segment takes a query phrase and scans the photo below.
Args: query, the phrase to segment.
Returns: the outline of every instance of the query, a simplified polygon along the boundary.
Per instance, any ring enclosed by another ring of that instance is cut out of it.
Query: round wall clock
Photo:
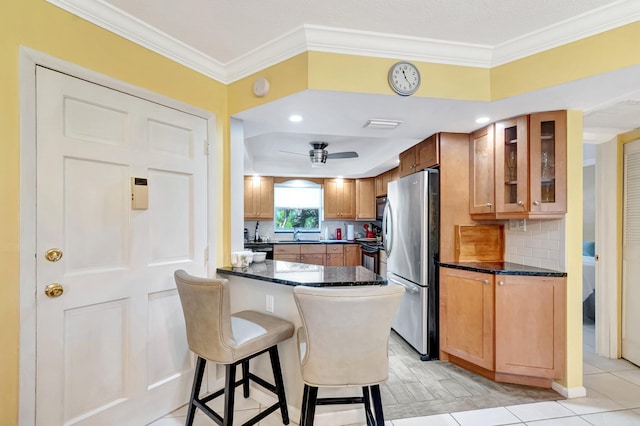
[[[421,79],[420,74],[416,66],[407,62],[398,62],[391,67],[388,74],[388,81],[391,88],[398,94],[402,96],[408,96],[416,92],[420,85]]]

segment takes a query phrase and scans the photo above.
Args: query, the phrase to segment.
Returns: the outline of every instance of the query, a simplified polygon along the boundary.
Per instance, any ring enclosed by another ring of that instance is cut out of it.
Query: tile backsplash
[[[565,250],[564,244],[565,226],[565,219],[558,220],[527,220],[526,225],[526,231],[510,231],[508,223],[505,223],[505,261],[531,266],[545,268],[560,271],[565,271],[566,267],[563,253]]]
[[[346,239],[346,225],[354,225],[355,238],[364,237],[364,232],[363,225],[374,223],[379,226],[382,224],[378,221],[335,221],[327,220],[322,222],[322,231],[325,227],[328,229],[329,239],[335,239],[336,228],[342,228],[342,233],[343,239]],[[274,224],[272,220],[259,221],[259,229],[261,237],[268,237],[272,240],[292,240],[294,236],[290,233],[280,233],[276,234],[274,231]],[[256,220],[247,220],[243,223],[248,232],[250,239],[253,239],[255,232]],[[302,240],[317,240],[321,238],[322,233],[300,233],[298,237]]]

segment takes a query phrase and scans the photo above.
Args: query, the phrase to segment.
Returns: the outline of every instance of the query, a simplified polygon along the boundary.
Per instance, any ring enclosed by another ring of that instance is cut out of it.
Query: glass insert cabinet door
[[[556,111],[533,114],[530,117],[530,187],[531,203],[530,208],[532,212],[561,212],[566,211],[566,111]]]
[[[496,165],[496,212],[526,212],[528,207],[528,188],[529,184],[528,173],[529,164],[528,143],[528,116],[523,116],[498,122],[495,127]]]

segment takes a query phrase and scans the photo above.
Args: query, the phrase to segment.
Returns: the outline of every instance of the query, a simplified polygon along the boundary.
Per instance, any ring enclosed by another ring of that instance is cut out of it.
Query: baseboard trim
[[[552,381],[552,389],[560,394],[566,398],[570,399],[574,398],[587,397],[586,388],[582,386],[578,387],[568,388],[562,385],[555,381]]]

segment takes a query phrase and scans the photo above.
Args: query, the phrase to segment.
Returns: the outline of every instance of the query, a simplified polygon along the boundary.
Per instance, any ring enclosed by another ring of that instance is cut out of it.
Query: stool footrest
[[[332,398],[326,397],[328,398],[317,398],[316,405],[332,405],[347,404],[351,404],[364,403],[365,401],[363,397],[330,397]]]
[[[270,391],[274,393],[276,393],[276,386],[253,374],[254,373],[249,373],[249,378],[258,384]]]

